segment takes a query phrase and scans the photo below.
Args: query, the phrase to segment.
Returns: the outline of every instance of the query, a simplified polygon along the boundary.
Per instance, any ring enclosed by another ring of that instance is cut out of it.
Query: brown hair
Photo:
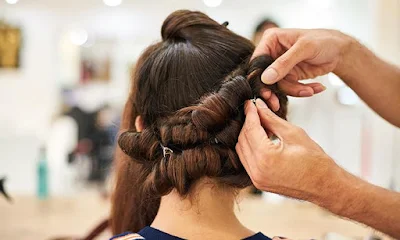
[[[145,226],[150,225],[158,211],[161,196],[166,195],[174,189],[182,196],[187,196],[191,188],[200,178],[207,177],[214,179],[218,184],[232,188],[241,188],[249,186],[251,182],[235,151],[235,147],[239,133],[244,122],[243,107],[245,100],[260,96],[260,91],[264,86],[260,79],[261,72],[274,61],[268,56],[259,57],[249,62],[254,47],[250,41],[232,32],[203,13],[182,10],[171,13],[164,22],[161,31],[162,41],[147,48],[138,61],[133,78],[133,85],[124,111],[120,137],[118,141],[120,149],[117,153],[117,176],[116,187],[113,197],[112,214],[111,219],[113,232],[138,231]],[[285,94],[281,93],[276,85],[268,86],[279,98],[281,107],[277,114],[285,119],[287,98]],[[140,115],[144,124],[144,131],[136,132],[134,124],[135,118]],[[173,150],[171,154],[164,158],[161,144]]]

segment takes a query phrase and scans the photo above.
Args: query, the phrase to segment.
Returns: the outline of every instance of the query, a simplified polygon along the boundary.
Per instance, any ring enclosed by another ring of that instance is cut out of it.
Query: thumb
[[[282,79],[300,62],[308,58],[309,51],[302,48],[300,43],[296,42],[292,47],[288,49],[285,53],[276,59],[262,74],[261,79],[265,84],[273,84]]]
[[[256,103],[257,109],[261,124],[264,128],[264,129],[268,130],[274,134],[281,139],[283,139],[291,125],[285,120],[279,117],[274,113],[270,110],[263,100],[257,98]]]

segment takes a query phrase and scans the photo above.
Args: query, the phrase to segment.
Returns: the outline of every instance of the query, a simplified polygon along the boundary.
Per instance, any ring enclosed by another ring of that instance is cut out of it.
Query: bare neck
[[[162,198],[159,210],[156,217],[151,226],[172,235],[187,239],[240,239],[248,237],[254,234],[253,232],[243,226],[236,217],[234,210],[235,195],[231,192],[224,191],[210,184],[202,182],[197,185],[193,190],[193,194],[187,198],[183,199],[175,190]]]

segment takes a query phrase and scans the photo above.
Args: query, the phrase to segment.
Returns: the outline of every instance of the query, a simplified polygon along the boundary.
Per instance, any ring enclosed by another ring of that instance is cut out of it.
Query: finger
[[[270,131],[280,138],[282,140],[286,133],[290,128],[291,125],[285,120],[279,117],[269,109],[267,105],[260,99],[257,99],[256,102],[257,109],[260,120],[261,123],[263,127],[267,129],[267,131]]]
[[[239,135],[239,139],[238,142],[235,147],[236,152],[238,155],[240,160],[246,171],[250,176],[251,174],[251,172],[247,159],[252,159],[254,155],[250,154],[250,149],[244,136],[245,135]]]
[[[295,81],[291,81],[286,79],[284,79],[278,82],[278,83],[280,90],[281,90],[285,93],[290,96],[299,97],[309,97],[319,93],[325,90],[326,88],[325,86],[320,83],[308,83],[306,84]]]
[[[288,95],[298,97],[308,97],[313,96],[314,92],[313,88],[305,84],[294,81],[291,81],[284,79],[278,82],[278,83],[280,90],[287,94]]]
[[[277,94],[271,93],[271,97],[267,100],[267,103],[270,108],[271,109],[275,112],[279,110],[280,108],[280,103],[278,97],[275,95]]]
[[[313,88],[314,92],[314,94],[317,94],[322,92],[326,90],[326,88],[323,84],[319,83],[310,83],[306,85],[309,86]]]
[[[262,139],[263,141],[265,138],[269,140],[267,135],[264,129],[261,124],[260,119],[257,108],[252,102],[248,101],[246,103],[245,110],[246,118],[240,134],[243,134],[245,139],[248,143],[250,150],[254,149],[258,149],[257,148],[260,143]]]
[[[272,93],[271,90],[265,87],[266,88],[261,89],[260,94],[263,99],[263,100],[267,101],[271,96]]]
[[[247,173],[252,181],[253,181],[253,174],[257,169],[257,161],[255,161],[255,157],[254,156],[251,152],[250,150],[250,146],[248,144],[246,139],[243,146],[241,143],[238,143],[235,148],[241,162]],[[247,150],[250,153],[246,153]],[[244,138],[244,135],[241,136]]]
[[[263,100],[267,102],[271,109],[274,109],[274,111],[278,111],[280,107],[280,103],[278,98],[277,98],[276,94],[272,93],[271,89],[265,88],[261,90],[261,96]]]
[[[248,170],[248,165],[246,155],[245,156],[243,149],[241,148],[243,148],[241,144],[241,143],[245,140],[241,139],[241,135],[239,135],[238,142],[235,147],[236,153],[238,154],[239,158],[242,163],[242,164],[246,170],[247,172]]]
[[[282,81],[278,82],[278,84],[281,90],[285,92],[287,94],[291,96],[300,97],[304,97],[302,96],[298,96],[302,94],[297,95],[293,95],[289,94],[290,92],[289,93],[282,89],[282,85],[281,87],[280,83],[281,82],[284,80],[297,86],[293,88],[298,88],[298,90],[302,91],[304,90],[309,91],[309,88],[312,88],[314,95],[322,92],[326,90],[326,88],[323,84],[318,82],[306,83],[301,83],[297,81],[299,80],[291,80],[287,78],[287,75]],[[284,84],[286,84],[285,82]]]
[[[256,47],[254,52],[251,58],[251,60],[258,56],[265,55],[271,55],[271,53],[270,49],[273,49],[279,42],[277,37],[277,33],[279,30],[280,29],[273,28],[266,31],[265,31],[259,43]]]
[[[280,80],[286,76],[293,68],[295,66],[300,62],[310,57],[310,51],[303,49],[301,44],[297,42],[291,48],[278,58],[262,73],[261,78],[262,81],[267,84],[272,84]]]

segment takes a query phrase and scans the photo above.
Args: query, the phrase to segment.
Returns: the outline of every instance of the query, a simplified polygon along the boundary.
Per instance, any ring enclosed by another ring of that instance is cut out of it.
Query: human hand
[[[290,96],[301,97],[308,97],[321,92],[326,88],[320,83],[301,84],[299,80],[309,79],[326,74],[335,70],[342,58],[351,42],[352,38],[336,30],[318,29],[309,30],[301,29],[288,29],[272,28],[266,30],[254,52],[253,58],[265,54],[269,55],[276,60],[264,72],[261,78],[264,83],[271,84],[278,82],[280,89]],[[275,111],[280,108],[275,94],[265,93],[264,100],[266,100],[271,108]]]
[[[324,191],[329,185],[327,181],[331,177],[334,170],[339,168],[330,157],[323,151],[321,147],[310,138],[302,129],[291,124],[275,115],[261,99],[256,99],[256,106],[248,100],[245,107],[246,119],[236,146],[236,150],[242,163],[256,188],[266,191],[280,194],[300,199],[312,201],[318,201]],[[268,137],[266,131],[271,132],[280,139],[279,144],[273,143]]]

